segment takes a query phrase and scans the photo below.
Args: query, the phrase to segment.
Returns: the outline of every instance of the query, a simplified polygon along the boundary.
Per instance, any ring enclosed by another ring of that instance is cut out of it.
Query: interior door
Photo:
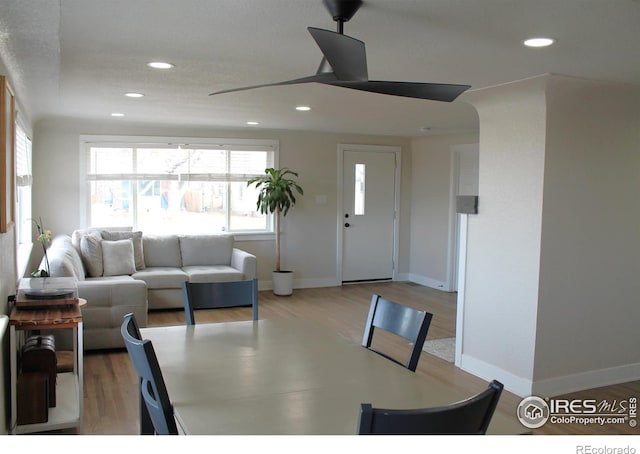
[[[389,280],[393,278],[394,262],[395,186],[396,152],[358,151],[345,149],[343,156],[343,198],[342,281],[347,282],[378,280]]]

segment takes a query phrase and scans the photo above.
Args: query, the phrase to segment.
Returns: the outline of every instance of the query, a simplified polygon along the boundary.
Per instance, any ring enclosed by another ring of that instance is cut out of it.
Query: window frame
[[[279,160],[279,141],[271,139],[214,138],[203,138],[164,136],[122,136],[100,135],[81,135],[79,139],[80,186],[79,190],[80,222],[81,226],[87,228],[90,223],[91,206],[90,199],[90,181],[88,177],[88,161],[89,151],[92,146],[134,148],[144,146],[145,148],[175,146],[217,149],[224,150],[231,149],[249,151],[253,148],[259,151],[272,152],[272,166],[277,168]],[[267,230],[245,231],[227,231],[231,234],[244,240],[262,240],[272,238],[275,233],[273,216],[267,215]]]
[[[15,95],[6,77],[0,75],[0,190],[0,233],[7,233],[13,225],[15,212],[15,136],[16,104]]]

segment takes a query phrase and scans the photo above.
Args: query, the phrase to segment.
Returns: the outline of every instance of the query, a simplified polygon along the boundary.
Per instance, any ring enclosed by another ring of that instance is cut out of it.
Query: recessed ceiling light
[[[174,65],[170,63],[164,62],[151,62],[147,64],[147,65],[152,68],[157,69],[169,69],[174,67]]]
[[[112,113],[111,116],[116,117],[124,117],[124,114],[122,113]]]
[[[129,92],[125,93],[125,96],[132,98],[140,98],[145,96],[144,94],[135,92]]]
[[[524,40],[523,44],[528,47],[546,47],[551,45],[555,43],[557,41],[556,40],[552,38],[540,37],[535,37],[537,38],[532,38]]]
[[[311,109],[311,107],[307,106],[298,106],[297,105],[296,110],[301,111],[310,111]]]
[[[259,125],[260,123],[256,121],[247,121],[246,124],[249,125]]]

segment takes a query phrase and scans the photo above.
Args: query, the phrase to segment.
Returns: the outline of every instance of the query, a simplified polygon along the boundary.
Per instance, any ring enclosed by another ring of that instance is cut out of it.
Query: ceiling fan
[[[465,85],[411,82],[379,81],[369,80],[367,69],[365,43],[359,40],[343,34],[344,23],[350,20],[362,4],[362,0],[323,0],[324,5],[337,23],[337,32],[311,27],[307,28],[324,55],[315,75],[286,81],[224,90],[210,93],[214,95],[265,87],[299,84],[313,82],[376,93],[422,99],[451,102],[471,86]]]

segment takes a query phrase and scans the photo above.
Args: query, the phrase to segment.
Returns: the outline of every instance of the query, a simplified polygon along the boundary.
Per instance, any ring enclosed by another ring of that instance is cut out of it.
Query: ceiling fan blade
[[[365,46],[364,42],[356,39],[349,36],[327,30],[311,27],[306,28],[314,39],[339,80],[352,81],[366,81],[368,77]]]
[[[470,87],[469,85],[442,84],[434,83],[399,82],[387,81],[350,81],[337,80],[333,81],[320,82],[326,84],[359,90],[383,94],[447,102],[451,102]]]
[[[296,79],[286,81],[271,83],[235,88],[210,93],[209,96],[227,93],[242,91],[265,87],[289,85],[317,82],[326,84],[336,80],[336,76],[332,73],[327,73],[323,73]]]

